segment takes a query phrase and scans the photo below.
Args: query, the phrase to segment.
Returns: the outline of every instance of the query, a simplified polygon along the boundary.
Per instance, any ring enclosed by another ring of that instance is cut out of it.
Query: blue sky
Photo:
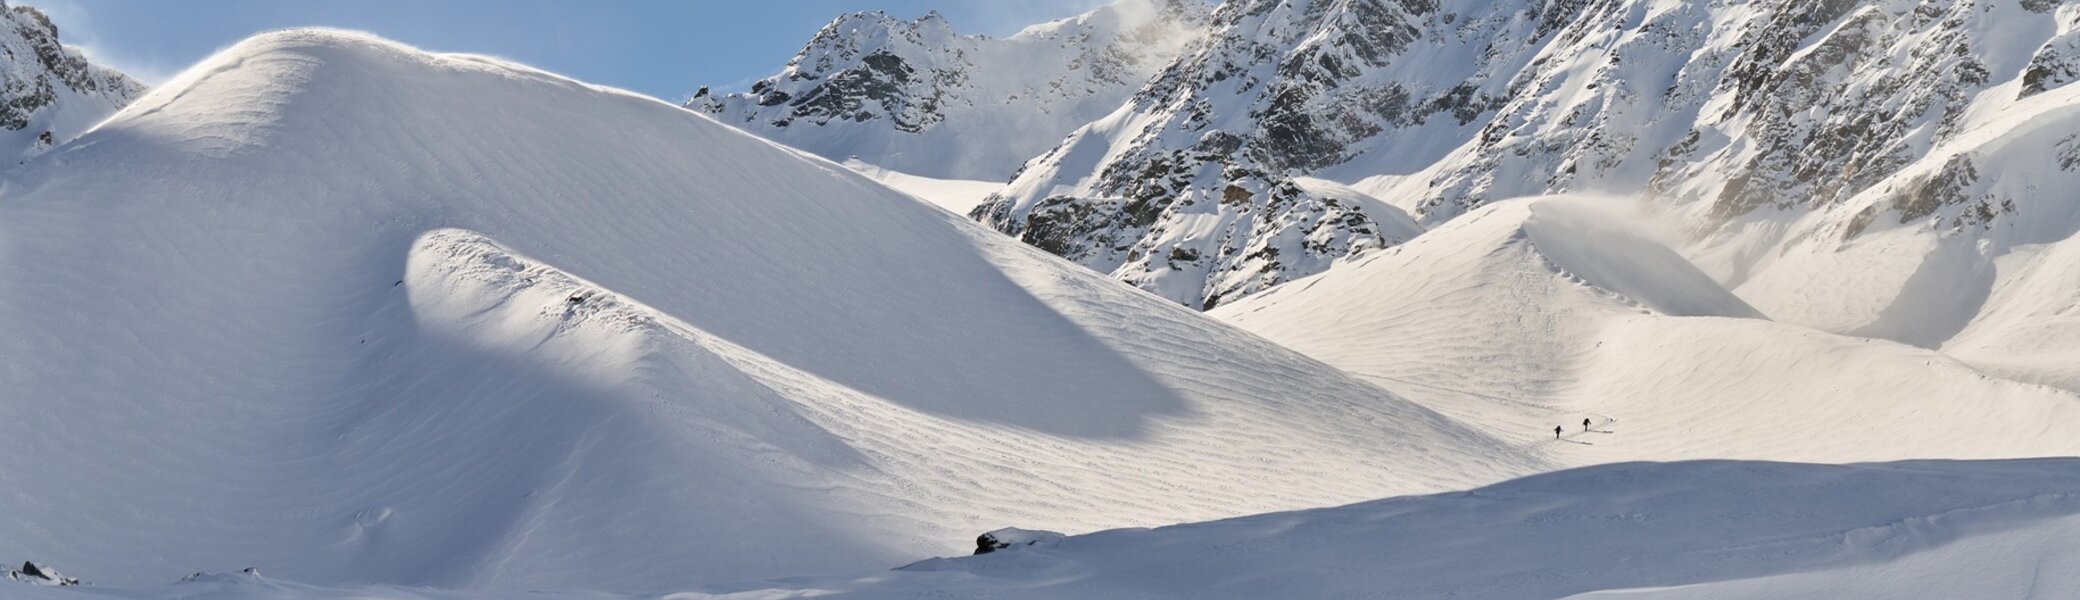
[[[430,50],[493,54],[592,82],[625,88],[677,101],[704,84],[725,90],[777,71],[819,27],[843,12],[879,10],[907,19],[937,8],[962,32],[1006,36],[1026,25],[1079,13],[1099,5],[1105,0],[267,0],[19,0],[45,10],[59,27],[62,40],[85,51],[91,58],[156,83],[217,50],[256,32],[298,26],[325,26],[368,31]]]

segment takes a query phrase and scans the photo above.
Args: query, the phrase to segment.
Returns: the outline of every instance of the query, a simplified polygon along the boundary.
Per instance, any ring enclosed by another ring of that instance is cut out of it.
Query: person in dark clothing
[[[1591,424],[1591,419],[1585,418],[1582,423],[1583,423],[1583,428],[1585,432],[1589,431]]]
[[[1556,426],[1554,432],[1555,430],[1555,440],[1560,439],[1563,429],[1561,426]]]

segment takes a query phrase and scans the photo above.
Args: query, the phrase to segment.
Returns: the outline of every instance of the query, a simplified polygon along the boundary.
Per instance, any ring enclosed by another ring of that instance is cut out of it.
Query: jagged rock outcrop
[[[760,135],[837,160],[855,156],[878,166],[929,177],[1002,181],[1023,161],[1046,150],[1070,131],[1113,110],[1200,34],[1210,6],[1198,0],[1122,0],[1079,16],[1034,26],[1004,39],[960,34],[936,11],[908,22],[876,11],[841,16],[819,31],[781,73],[754,83],[748,91],[726,94],[697,93],[685,106]]]
[[[2080,72],[2075,31],[2080,7],[2043,0],[1758,0],[1751,2],[1651,2],[1643,0],[1235,0],[1217,9],[1209,36],[1116,113],[1086,127],[1034,162],[973,216],[1007,233],[1187,305],[1209,307],[1398,242],[1386,222],[1441,223],[1492,200],[1567,192],[1651,193],[1707,234],[1756,215],[1808,211],[1841,204],[1913,165],[1961,137],[1967,115],[1986,113],[2070,83]],[[2004,214],[2009,201],[1943,192],[1962,179],[1990,177],[1987,166],[1963,162],[1887,212],[1897,221],[1941,217],[1950,227],[1981,226]],[[1367,202],[1310,191],[1310,177],[1341,182]]]
[[[2023,4],[2034,12],[2049,13],[2055,10],[2059,33],[2035,52],[2024,72],[2021,95],[2025,97],[2080,80],[2080,4],[2069,4],[2062,6],[2055,0],[2032,0]]]
[[[144,85],[118,72],[89,63],[81,54],[60,44],[58,28],[44,14],[31,6],[10,6],[0,0],[0,155],[19,159],[39,153],[78,134],[144,93]]]
[[[1336,261],[1399,243],[1419,232],[1405,212],[1347,187],[1329,193],[1298,175],[1334,175],[1341,165],[1360,162],[1375,173],[1412,172],[1439,160],[1454,146],[1437,140],[1471,137],[1508,94],[1512,78],[1574,10],[1556,4],[1525,13],[1519,5],[1365,0],[1256,0],[1225,3],[1214,13],[1212,32],[1194,52],[1176,62],[1119,112],[1074,134],[1056,150],[1029,164],[1018,179],[973,214],[992,226],[1189,306],[1206,307],[1325,269]]]

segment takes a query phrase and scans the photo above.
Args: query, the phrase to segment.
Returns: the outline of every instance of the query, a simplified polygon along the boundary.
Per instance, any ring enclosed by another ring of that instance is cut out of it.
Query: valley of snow
[[[1234,0],[1214,9],[1211,38],[1170,26],[1208,18],[1173,0],[1130,0],[1000,40],[956,36],[940,18],[841,17],[759,91],[672,104],[486,57],[425,52],[353,32],[269,32],[219,52],[83,133],[0,173],[0,561],[42,561],[95,585],[61,590],[0,581],[0,597],[305,597],[1046,598],[1479,597],[1483,598],[2070,597],[2080,588],[2080,462],[2080,434],[2080,85],[2080,6],[2029,0],[1516,3]],[[1375,85],[1408,84],[1437,121],[1396,117],[1376,137],[1334,108]],[[962,559],[979,533],[1008,526],[1066,532],[1070,537]],[[1295,119],[1350,128],[1335,147],[1271,146]],[[1832,86],[1808,108],[1754,90],[1796,91],[1800,73]],[[1474,62],[1475,47],[1515,32],[1532,40]],[[1930,84],[1973,66],[1990,74],[1961,87]],[[1862,100],[1901,113],[1869,122]],[[1464,64],[1486,65],[1460,92]]]

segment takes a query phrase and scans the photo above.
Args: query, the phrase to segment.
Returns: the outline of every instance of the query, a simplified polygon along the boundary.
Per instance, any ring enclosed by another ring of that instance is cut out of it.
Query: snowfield
[[[261,35],[206,60],[67,146],[6,174],[0,193],[0,360],[9,416],[0,420],[1,556],[31,558],[106,585],[167,582],[199,570],[261,572],[313,584],[369,582],[475,590],[568,589],[656,591],[715,581],[881,568],[970,549],[977,533],[1010,525],[1078,532],[1302,508],[1481,484],[1549,468],[1548,462],[1327,366],[1027,247],[827,162],[813,160],[664,103],[481,57],[431,54],[355,34],[308,30]]]

